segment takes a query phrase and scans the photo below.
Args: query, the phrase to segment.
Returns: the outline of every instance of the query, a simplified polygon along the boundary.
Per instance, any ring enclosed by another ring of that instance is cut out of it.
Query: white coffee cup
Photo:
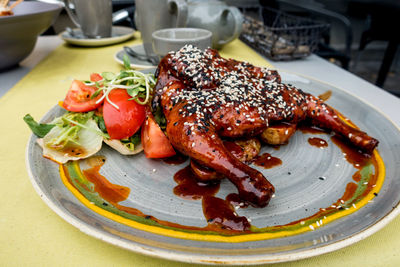
[[[66,10],[71,19],[77,26],[81,28],[82,32],[86,37],[91,38],[105,38],[111,36],[112,24],[112,0],[64,0]]]

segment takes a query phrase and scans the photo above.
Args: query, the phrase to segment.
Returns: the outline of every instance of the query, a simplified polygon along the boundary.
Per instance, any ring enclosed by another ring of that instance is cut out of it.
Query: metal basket
[[[264,23],[261,21],[248,16],[244,16],[243,32],[240,36],[241,40],[262,54],[273,60],[289,60],[303,58],[311,54],[317,47],[322,33],[330,28],[329,24],[317,22],[312,20],[299,17],[287,14],[278,10],[264,7],[262,11],[264,19]]]

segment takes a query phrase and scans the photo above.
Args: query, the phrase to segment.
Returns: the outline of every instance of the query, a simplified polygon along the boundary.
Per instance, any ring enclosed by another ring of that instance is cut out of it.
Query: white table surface
[[[394,122],[400,128],[400,99],[390,94],[376,86],[325,60],[317,56],[313,55],[304,59],[295,61],[283,62],[271,62],[275,67],[279,69],[298,74],[311,77],[343,89],[359,97],[369,103],[382,112]],[[38,38],[38,41],[33,51],[28,58],[21,62],[20,67],[4,72],[0,72],[0,97],[10,89],[47,55],[63,42],[58,36],[43,36]]]

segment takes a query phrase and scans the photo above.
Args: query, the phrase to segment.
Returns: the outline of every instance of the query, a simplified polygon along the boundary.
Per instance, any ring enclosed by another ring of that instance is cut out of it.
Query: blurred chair
[[[353,34],[350,20],[345,16],[339,13],[331,11],[325,8],[324,5],[313,0],[301,0],[297,1],[285,0],[279,0],[280,7],[287,7],[294,8],[298,11],[302,11],[307,13],[306,16],[311,16],[316,18],[325,20],[329,22],[335,22],[340,23],[344,30],[345,48],[344,52],[336,49],[335,49],[329,45],[330,39],[330,34],[324,36],[324,41],[319,43],[319,49],[315,53],[320,56],[327,59],[333,58],[339,61],[344,69],[348,69],[351,58],[351,46],[353,38]]]
[[[113,8],[113,24],[116,25],[128,26],[134,28],[136,31],[136,26],[134,20],[135,5],[135,1],[133,0],[112,0]]]
[[[356,5],[369,15],[368,16],[366,30],[362,33],[359,46],[359,53],[365,49],[368,44],[374,41],[386,41],[388,42],[382,62],[379,70],[377,79],[375,84],[380,87],[384,85],[386,78],[396,54],[397,49],[400,41],[400,37],[398,28],[400,24],[400,2],[387,0],[375,1],[352,1],[352,5]]]

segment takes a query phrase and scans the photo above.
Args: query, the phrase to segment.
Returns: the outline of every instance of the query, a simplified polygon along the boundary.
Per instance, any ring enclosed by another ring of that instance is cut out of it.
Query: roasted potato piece
[[[296,125],[294,124],[287,124],[281,123],[283,124],[279,124],[271,126],[270,126],[265,130],[263,132],[260,136],[261,140],[268,144],[273,145],[279,145],[287,143],[290,137],[295,133],[296,129]]]
[[[261,144],[259,140],[256,138],[250,138],[252,139],[236,140],[233,143],[239,148],[233,149],[232,150],[232,145],[227,145],[227,142],[224,142],[225,147],[237,158],[241,161],[244,162],[249,162],[256,157],[259,153],[261,148]]]

